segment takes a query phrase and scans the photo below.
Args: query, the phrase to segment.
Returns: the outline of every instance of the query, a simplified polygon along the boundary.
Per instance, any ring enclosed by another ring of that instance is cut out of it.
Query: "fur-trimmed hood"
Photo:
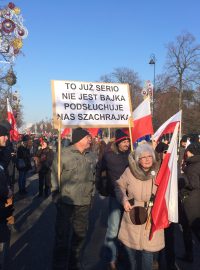
[[[111,147],[110,146],[111,151],[112,151],[117,154],[118,153],[119,153],[118,147],[117,146],[115,142],[112,142]]]
[[[156,161],[153,165],[151,169],[147,172],[144,171],[136,164],[134,156],[134,153],[130,153],[128,159],[129,163],[129,167],[131,172],[136,178],[142,180],[140,181],[144,181],[148,180],[157,174],[160,167],[160,160],[156,160]],[[156,173],[151,173],[154,172]]]

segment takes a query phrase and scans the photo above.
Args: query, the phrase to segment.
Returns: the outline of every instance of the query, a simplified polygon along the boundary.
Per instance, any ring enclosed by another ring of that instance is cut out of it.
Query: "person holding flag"
[[[129,167],[124,172],[120,178],[116,183],[115,193],[118,200],[122,205],[125,210],[122,219],[119,231],[118,237],[124,248],[125,254],[127,255],[126,264],[127,262],[126,269],[133,270],[137,269],[146,270],[152,270],[153,258],[154,253],[164,248],[164,230],[160,230],[155,233],[152,240],[149,239],[151,226],[150,220],[149,218],[155,195],[157,188],[155,184],[155,178],[160,166],[160,162],[156,158],[154,149],[149,143],[145,143],[138,146],[135,150],[135,152],[130,154],[129,159]]]

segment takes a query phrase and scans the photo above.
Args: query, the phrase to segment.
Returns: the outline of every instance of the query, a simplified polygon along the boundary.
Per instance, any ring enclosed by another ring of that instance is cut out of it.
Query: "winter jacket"
[[[180,190],[183,195],[184,193],[183,202],[186,214],[189,224],[193,226],[197,226],[197,224],[200,228],[200,221],[199,223],[200,217],[200,155],[195,155],[191,157],[189,157],[186,161],[186,165],[184,168],[184,172],[187,178],[188,182],[184,189]]]
[[[51,171],[51,167],[53,162],[54,156],[53,150],[48,147],[47,147],[43,149],[42,148],[40,149],[39,150],[36,154],[36,155],[39,159],[39,169],[38,171],[45,174],[46,173],[50,171]]]
[[[24,145],[20,145],[17,151],[17,159],[23,159],[25,163],[25,168],[21,169],[20,170],[17,166],[17,160],[16,162],[16,166],[18,170],[27,171],[31,169],[31,159],[30,150],[26,147]]]
[[[60,165],[61,170],[60,189],[61,198],[62,202],[72,205],[89,205],[90,203],[94,188],[95,176],[95,171],[96,159],[91,151],[87,151],[80,153],[74,145],[65,148],[63,148],[61,154],[61,167]],[[58,176],[58,171],[57,156],[54,160],[52,168],[52,190],[54,191],[59,189]]]
[[[189,157],[186,161],[186,165],[184,169],[184,173],[185,173],[188,179],[189,183],[186,188],[189,190],[200,190],[200,155],[195,155],[191,157]]]
[[[131,157],[129,168],[127,168],[120,178],[120,179],[116,181],[116,186],[115,190],[118,201],[122,204],[127,200],[134,199],[134,206],[145,206],[149,201],[152,193],[155,194],[157,188],[151,175],[150,172],[147,174],[135,165],[134,161]],[[119,231],[118,237],[121,242],[126,246],[133,249],[138,250],[144,250],[154,252],[161,250],[164,246],[164,230],[159,230],[155,232],[151,241],[149,239],[151,224],[149,224],[146,229],[146,223],[141,225],[134,225],[131,221],[129,213],[124,211]],[[158,168],[158,163],[157,165],[151,169],[157,172]],[[149,206],[148,212],[150,213],[151,208]]]
[[[0,166],[0,205],[2,202],[4,205],[7,199],[8,191],[8,184],[7,177],[5,171],[5,170],[1,164]]]
[[[128,158],[130,151],[122,152],[118,150],[117,146],[113,143],[109,151],[105,152],[102,159],[97,163],[96,178],[96,182],[97,190],[100,190],[102,182],[101,181],[102,173],[105,172],[107,180],[107,194],[113,197],[115,197],[115,193],[114,188],[115,190],[115,185],[116,179],[117,181],[128,166]]]
[[[13,147],[11,142],[7,141],[6,146],[4,147],[0,147],[0,165],[4,168],[7,179],[7,184],[10,185],[11,185],[11,176],[13,172],[12,160],[12,156],[11,153],[14,152]]]
[[[10,236],[10,232],[7,225],[7,218],[12,214],[13,210],[13,207],[12,209],[5,206],[5,204],[7,201],[9,191],[8,188],[8,181],[7,176],[5,172],[5,169],[2,164],[5,160],[3,157],[2,151],[3,147],[0,151],[0,243],[8,241]]]

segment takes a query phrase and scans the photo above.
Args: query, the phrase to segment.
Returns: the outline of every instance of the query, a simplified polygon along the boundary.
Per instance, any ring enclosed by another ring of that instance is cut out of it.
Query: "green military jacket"
[[[92,152],[88,151],[81,153],[72,145],[66,148],[63,148],[61,154],[61,170],[60,185],[58,182],[58,167],[57,158],[55,158],[53,163],[52,170],[52,190],[60,190],[61,198],[62,202],[69,204],[76,205],[89,205],[91,200],[94,189],[95,174],[96,160],[95,156]]]

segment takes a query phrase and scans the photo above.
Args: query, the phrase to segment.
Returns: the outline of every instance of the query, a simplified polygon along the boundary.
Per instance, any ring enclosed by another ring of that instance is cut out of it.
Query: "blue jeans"
[[[107,230],[104,243],[105,253],[105,259],[107,263],[116,261],[117,257],[117,248],[118,240],[117,238],[120,224],[122,215],[122,209],[123,209],[120,203],[113,197],[109,197],[108,219],[108,221]]]
[[[125,260],[127,265],[126,266],[127,269],[132,270],[152,270],[153,261],[153,257],[154,253],[152,252],[142,250],[138,250],[132,249],[124,245],[123,248],[124,248]]]
[[[18,182],[19,190],[20,192],[25,190],[26,186],[26,179],[27,171],[25,171],[19,170],[19,177]]]

